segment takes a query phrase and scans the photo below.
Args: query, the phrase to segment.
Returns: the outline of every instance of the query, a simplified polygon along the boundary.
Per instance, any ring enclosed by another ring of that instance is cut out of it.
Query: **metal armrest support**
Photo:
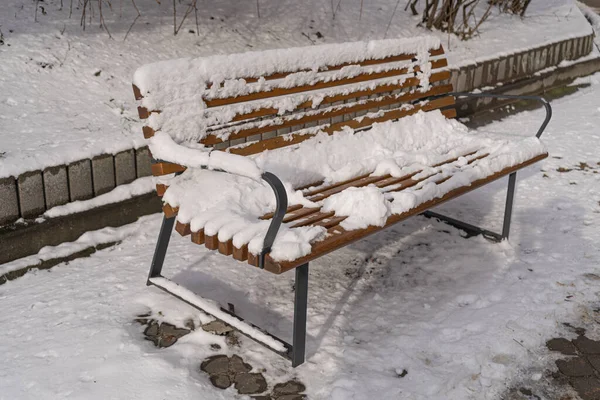
[[[259,256],[258,264],[259,268],[264,269],[264,262],[266,254],[271,251],[272,246],[287,210],[288,201],[286,191],[284,186],[280,179],[275,175],[269,172],[264,172],[261,177],[270,185],[274,192],[276,200],[276,208],[272,219],[263,243],[263,248]]]
[[[552,108],[548,101],[541,96],[519,95],[491,94],[493,93],[473,93],[459,92],[449,93],[449,94],[458,97],[491,98],[504,99],[532,100],[539,101],[545,108],[546,112],[546,116],[544,121],[538,130],[536,137],[540,138],[551,119],[552,115]]]

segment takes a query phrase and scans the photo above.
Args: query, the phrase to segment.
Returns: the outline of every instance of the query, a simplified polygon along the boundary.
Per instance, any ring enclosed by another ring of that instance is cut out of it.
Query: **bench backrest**
[[[242,155],[249,155],[299,143],[321,132],[331,134],[347,127],[357,130],[368,129],[375,123],[398,119],[417,112],[439,109],[449,118],[455,118],[454,97],[444,95],[451,92],[450,75],[443,49],[436,38],[421,38],[374,41],[365,43],[351,43],[208,57],[194,60],[177,60],[170,65],[166,62],[150,65],[134,78],[134,94],[143,103],[138,109],[140,118],[150,121],[143,129],[146,138],[153,136],[157,130],[167,129],[178,141],[193,140],[208,146]],[[183,169],[175,165],[158,164],[153,169],[155,176]],[[169,120],[186,122],[170,124]]]

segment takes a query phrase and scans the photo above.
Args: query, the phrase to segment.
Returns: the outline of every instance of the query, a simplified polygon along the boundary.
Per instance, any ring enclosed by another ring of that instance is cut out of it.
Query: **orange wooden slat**
[[[175,230],[182,236],[187,236],[191,234],[190,224],[185,224],[178,221],[177,221],[175,226]]]
[[[218,239],[218,235],[214,234],[216,235],[208,236],[210,235],[205,235],[205,245],[207,249],[212,250],[217,250],[218,248],[219,243]]]
[[[145,139],[148,139],[152,137],[155,133],[154,129],[148,126],[143,126],[142,128],[143,134]]]
[[[398,55],[377,59],[370,59],[359,62],[346,62],[330,66],[327,66],[327,69],[318,72],[325,72],[339,70],[347,66],[358,65],[362,67],[395,62],[412,60],[416,58],[417,54],[400,54]],[[313,70],[294,70],[282,71],[261,77],[267,81],[269,80],[282,79],[292,74],[302,72],[309,72]],[[444,55],[444,51],[442,47],[428,51],[430,56],[435,56]],[[252,77],[235,78],[244,80],[248,83],[253,83],[258,81],[258,78]],[[209,87],[213,86],[211,82]]]
[[[200,244],[198,245],[204,244],[205,240],[204,230],[202,229],[197,232],[192,232],[191,235],[191,241],[196,244]]]
[[[359,179],[353,180],[345,184],[340,185],[336,185],[329,189],[320,191],[320,192],[315,194],[308,197],[309,200],[314,201],[320,201],[336,193],[338,193],[348,188],[353,187],[359,187],[368,186],[368,185],[390,177],[390,175],[380,176],[370,176],[370,175]]]
[[[247,245],[243,245],[241,248],[233,247],[233,257],[235,260],[242,261],[246,261],[248,258],[248,249]]]
[[[312,225],[317,226],[321,226],[327,229],[332,228],[330,227],[336,226],[348,217],[344,216],[340,216],[338,217],[327,218],[325,219],[317,222]]]
[[[319,103],[319,105],[329,104],[376,94],[390,92],[401,89],[412,87],[417,87],[420,83],[420,79],[412,77],[398,83],[382,82],[377,84],[373,87],[366,89],[353,90],[347,91],[345,89],[343,93],[326,96]],[[278,115],[279,111],[277,108],[262,108],[248,113],[236,115],[231,121],[238,121],[271,115]],[[448,70],[443,72],[435,73],[430,76],[429,82],[434,83],[448,79],[452,76]],[[447,93],[452,91],[452,85],[438,85],[433,88],[439,88],[439,94]],[[313,108],[313,102],[310,100],[296,106],[295,109]]]
[[[178,212],[178,208],[174,208],[172,207],[168,204],[164,204],[162,208],[163,210],[164,215],[168,218],[171,218],[176,216]]]
[[[331,133],[338,131],[345,127],[349,127],[353,129],[357,129],[367,127],[373,124],[397,119],[414,114],[421,110],[424,111],[429,111],[456,104],[453,96],[447,96],[429,101],[423,105],[415,105],[415,107],[411,109],[402,109],[402,108],[385,111],[381,117],[363,117],[330,125],[322,130],[325,132]]]
[[[272,123],[265,125],[263,120],[259,126],[242,129],[229,134],[226,140],[233,140],[265,133],[280,129],[303,125],[307,123],[334,118],[335,117],[387,106],[400,103],[413,101],[450,92],[451,86],[438,86],[427,92],[415,92],[408,94],[382,96],[374,99],[367,100],[360,104],[320,110],[316,110],[309,114],[305,114],[299,117],[296,113],[283,118],[270,120]],[[200,142],[206,145],[214,145],[224,141],[219,137],[229,129],[225,129],[217,134],[211,134],[202,139]]]
[[[289,213],[300,209],[301,207],[302,209],[302,205],[298,204],[290,206],[289,206],[286,211],[286,213]],[[272,212],[270,212],[261,217],[261,219],[271,219],[274,215],[274,213]]]
[[[185,171],[186,167],[177,164],[165,162],[161,162],[152,164],[151,168],[153,176],[160,176]]]
[[[220,241],[219,241],[218,245],[218,249],[219,253],[223,254],[228,256],[233,254],[233,241],[234,240],[230,239],[229,240],[224,242]]]
[[[161,197],[162,197],[168,188],[168,186],[164,184],[159,184],[161,183],[157,184],[156,185],[156,191],[158,196]]]
[[[208,108],[251,101],[300,93],[304,92],[324,89],[339,86],[352,84],[398,76],[407,75],[409,72],[408,68],[393,68],[385,71],[377,72],[367,72],[359,74],[351,78],[344,78],[329,80],[325,77],[312,84],[292,87],[288,88],[274,88],[268,91],[260,91],[240,96],[223,98],[205,99],[204,102]],[[414,68],[415,73],[420,68]]]
[[[331,211],[326,213],[321,212],[317,212],[308,216],[307,218],[297,221],[296,224],[292,225],[291,228],[294,228],[301,227],[314,224],[322,220],[329,218],[334,217],[335,213],[335,212]]]

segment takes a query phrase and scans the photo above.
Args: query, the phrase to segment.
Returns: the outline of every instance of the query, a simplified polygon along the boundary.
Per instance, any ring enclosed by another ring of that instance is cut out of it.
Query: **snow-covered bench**
[[[510,175],[503,234],[497,234],[429,211],[429,215],[497,241],[508,237],[516,171],[548,156],[538,139],[550,118],[550,107],[542,98],[548,114],[536,137],[511,141],[483,134],[475,134],[456,121],[455,97],[465,95],[453,93],[444,52],[437,38],[423,37],[329,45],[159,62],[141,67],[134,76],[134,94],[140,102],[139,116],[147,121],[143,129],[155,161],[151,171],[158,177],[157,192],[163,199],[165,214],[148,282],[215,316],[292,360],[294,367],[304,362],[308,271],[308,262],[506,175]],[[296,280],[293,346],[242,322],[239,317],[202,300],[188,290],[160,276],[173,226],[181,235],[222,254],[277,274],[296,269]]]

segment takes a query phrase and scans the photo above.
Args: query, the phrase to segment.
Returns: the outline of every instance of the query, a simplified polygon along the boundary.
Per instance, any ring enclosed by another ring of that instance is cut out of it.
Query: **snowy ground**
[[[260,19],[254,2],[202,0],[196,28],[193,12],[186,20],[177,36],[172,35],[172,5],[171,1],[136,0],[143,15],[136,20],[127,38],[123,41],[137,13],[129,0],[112,1],[113,10],[103,8],[104,20],[114,40],[110,40],[107,33],[99,28],[99,16],[97,7],[84,33],[79,25],[82,11],[75,6],[69,19],[69,0],[40,0],[35,23],[35,2],[30,0],[2,0],[0,10],[0,59],[0,178],[53,165],[58,165],[104,153],[114,153],[144,144],[130,86],[134,70],[143,64],[162,59],[326,43],[422,35],[429,32],[416,26],[419,20],[404,10],[404,3],[393,0],[358,1],[288,0],[259,0]],[[526,20],[507,15],[495,16],[483,26],[481,36],[467,42],[438,33],[449,52],[450,65],[455,66],[576,36],[588,35],[591,30],[573,0],[532,1]],[[177,15],[179,24],[188,4],[180,1]],[[330,8],[334,2],[335,18]]]
[[[0,366],[0,399],[163,399],[237,399],[234,389],[221,391],[212,387],[206,375],[197,370],[202,359],[213,353],[208,345],[218,342],[225,352],[240,354],[254,366],[263,369],[271,385],[295,375],[307,385],[310,399],[496,399],[512,384],[538,375],[555,357],[543,349],[543,343],[560,331],[562,322],[574,320],[583,309],[598,301],[598,275],[600,271],[600,131],[600,74],[580,81],[592,85],[553,103],[555,115],[544,137],[552,157],[520,173],[510,243],[493,244],[479,237],[464,239],[460,232],[441,223],[418,216],[311,264],[309,289],[308,362],[294,371],[286,361],[244,338],[240,347],[228,347],[223,339],[198,330],[183,338],[171,348],[159,350],[143,338],[140,326],[132,322],[134,315],[151,310],[156,317],[180,325],[188,318],[207,320],[194,310],[144,284],[160,221],[158,214],[126,228],[130,236],[119,245],[47,271],[34,272],[0,286],[0,328],[5,339],[0,344],[3,362]],[[239,314],[285,338],[291,331],[293,274],[275,276],[211,253],[174,234],[165,275],[208,297],[234,304]],[[503,210],[506,181],[498,182],[447,204],[438,210],[488,227],[499,226]],[[485,130],[521,136],[533,134],[544,113],[540,110],[520,114],[487,126]],[[401,379],[398,375],[404,369],[409,373]]]

